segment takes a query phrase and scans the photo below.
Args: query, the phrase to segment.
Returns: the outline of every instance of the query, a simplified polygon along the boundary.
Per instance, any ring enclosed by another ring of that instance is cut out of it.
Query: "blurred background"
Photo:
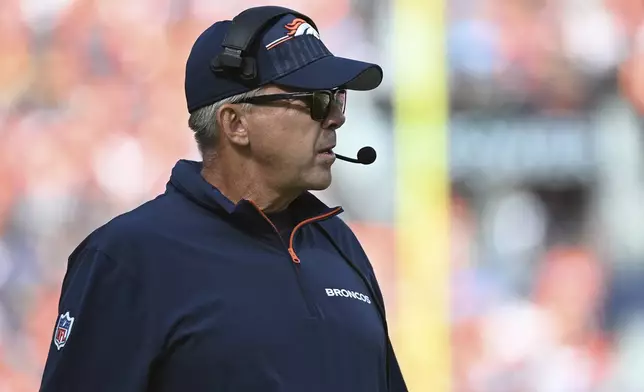
[[[441,316],[449,331],[433,339],[448,339],[450,392],[644,392],[644,162],[642,124],[644,106],[644,2],[637,0],[445,0],[444,59],[448,89],[449,119],[447,123],[449,196],[449,258],[434,261],[450,272],[435,279],[449,279],[449,311]],[[58,293],[69,253],[94,228],[163,191],[171,168],[179,158],[199,159],[188,125],[183,93],[184,64],[195,37],[215,20],[230,18],[246,7],[267,4],[256,1],[168,0],[0,0],[0,392],[37,391],[57,312]],[[413,53],[406,59],[396,59],[391,0],[286,0],[268,3],[293,7],[315,18],[326,45],[336,54],[382,63],[387,79],[375,92],[349,94],[348,123],[339,132],[338,152],[351,155],[363,145],[373,145],[380,155],[370,168],[336,163],[332,188],[319,195],[326,203],[344,205],[343,218],[353,227],[374,264],[386,298],[390,323],[396,328],[400,288],[409,283],[399,272],[410,262],[396,253],[396,165],[402,151],[396,150],[395,61],[415,61]],[[415,381],[413,391],[438,391]],[[413,37],[411,45],[422,50],[423,37]],[[423,373],[423,368],[408,366],[409,378],[412,372]]]

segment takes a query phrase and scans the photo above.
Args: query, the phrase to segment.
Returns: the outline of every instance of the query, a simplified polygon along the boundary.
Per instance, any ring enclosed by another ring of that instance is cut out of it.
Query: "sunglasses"
[[[302,101],[306,104],[310,111],[311,118],[316,121],[324,121],[329,115],[334,104],[345,114],[347,91],[344,89],[337,89],[335,90],[321,90],[310,92],[299,92],[261,95],[244,99],[236,103],[244,103],[260,105],[282,100],[291,100],[296,99]]]

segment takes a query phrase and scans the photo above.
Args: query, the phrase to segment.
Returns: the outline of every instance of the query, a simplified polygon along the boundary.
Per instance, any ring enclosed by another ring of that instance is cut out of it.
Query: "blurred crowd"
[[[626,97],[642,108],[642,77],[639,72],[644,46],[644,2],[633,0],[449,0],[449,13],[448,52],[451,76],[452,109],[456,111],[479,111],[502,114],[519,114],[563,115],[593,108],[604,93],[617,85]]]
[[[507,0],[471,1],[449,0],[448,53],[452,119],[452,151],[459,151],[460,135],[471,130],[489,157],[486,167],[476,167],[476,152],[452,161],[461,164],[469,160],[469,177],[459,166],[451,168],[460,178],[454,182],[452,198],[452,243],[454,391],[474,392],[644,391],[644,328],[644,231],[642,226],[644,187],[642,126],[644,87],[641,69],[644,41],[644,2],[631,0]],[[559,155],[549,155],[546,150],[557,151]],[[465,117],[467,127],[458,126]],[[531,164],[517,168],[516,162]]]
[[[447,52],[452,115],[491,118],[516,124],[509,132],[520,132],[523,121],[573,116],[593,119],[587,123],[597,125],[610,113],[610,124],[587,132],[616,132],[614,153],[598,154],[590,181],[543,176],[536,181],[520,173],[509,181],[497,178],[454,181],[452,199],[452,333],[455,392],[623,392],[644,391],[644,271],[644,229],[639,221],[644,176],[639,177],[638,162],[642,162],[638,114],[644,112],[644,73],[639,71],[644,57],[644,2],[636,0],[448,0]],[[185,61],[195,37],[215,20],[231,17],[245,7],[265,4],[259,1],[159,0],[0,0],[0,324],[0,392],[35,391],[57,318],[58,293],[69,253],[93,228],[163,191],[170,169],[179,158],[199,159],[189,130],[182,86]],[[394,123],[390,99],[395,84],[389,78],[375,94],[350,94],[347,125],[339,132],[339,143],[350,153],[366,143],[378,148],[379,156],[373,170],[339,164],[333,187],[319,196],[329,203],[346,206],[345,219],[353,226],[375,264],[394,319],[396,274],[394,222],[393,157]],[[382,63],[386,74],[392,75],[392,3],[385,0],[286,0],[272,3],[293,7],[315,17],[326,45],[337,55],[347,54]],[[365,192],[383,196],[364,201]],[[618,167],[618,176],[609,175],[611,167]]]

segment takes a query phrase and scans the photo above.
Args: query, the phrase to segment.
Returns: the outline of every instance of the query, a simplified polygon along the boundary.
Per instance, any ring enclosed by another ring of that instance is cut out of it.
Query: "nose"
[[[345,123],[346,119],[345,115],[340,108],[336,105],[332,105],[329,114],[322,123],[322,128],[327,129],[337,129],[341,127]]]

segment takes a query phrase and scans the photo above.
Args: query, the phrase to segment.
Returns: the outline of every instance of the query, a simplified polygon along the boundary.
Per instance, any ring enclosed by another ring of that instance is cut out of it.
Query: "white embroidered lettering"
[[[328,297],[342,297],[354,299],[359,300],[368,304],[372,304],[370,298],[366,295],[359,292],[349,290],[345,289],[336,289],[326,288],[325,291]]]

